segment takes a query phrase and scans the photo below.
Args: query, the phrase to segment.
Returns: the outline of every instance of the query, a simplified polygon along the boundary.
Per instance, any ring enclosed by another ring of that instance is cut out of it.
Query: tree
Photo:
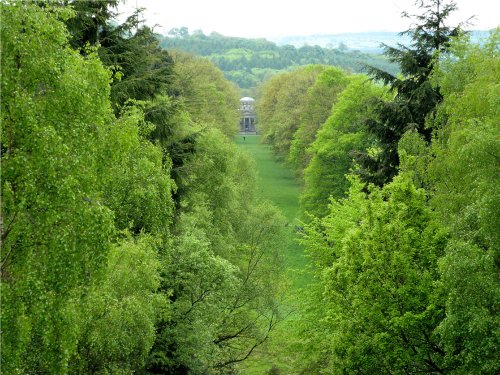
[[[1,37],[2,45],[2,243],[2,327],[10,327],[2,335],[2,370],[10,373],[41,372],[64,373],[70,356],[76,348],[81,325],[80,300],[86,289],[104,269],[110,248],[110,236],[114,233],[113,214],[109,208],[101,204],[98,180],[97,158],[99,145],[106,125],[114,121],[109,102],[109,73],[100,63],[95,53],[90,53],[84,58],[67,47],[68,34],[62,21],[71,15],[67,10],[50,8],[42,9],[32,3],[1,3],[2,17]]]
[[[499,321],[498,313],[500,293],[499,283],[500,245],[498,234],[500,230],[498,181],[500,149],[498,143],[498,124],[499,76],[500,60],[498,52],[500,33],[497,28],[483,45],[473,45],[465,40],[453,43],[453,57],[442,59],[435,78],[444,95],[444,100],[432,125],[439,129],[437,138],[431,148],[433,158],[428,169],[428,183],[433,192],[431,203],[435,210],[440,224],[449,231],[451,238],[440,264],[441,277],[446,293],[446,315],[439,328],[449,364],[458,374],[476,372],[491,374],[499,372],[500,362],[496,354],[500,338],[498,333]]]
[[[256,109],[259,122],[261,127],[259,130],[263,135],[266,141],[271,145],[278,156],[286,160],[288,160],[292,139],[299,126],[301,117],[306,101],[308,90],[314,83],[317,77],[326,67],[318,65],[310,65],[282,75],[274,77],[263,87],[257,103]]]
[[[301,115],[300,125],[295,133],[291,144],[289,160],[294,167],[297,175],[301,177],[310,160],[310,156],[306,151],[316,138],[317,131],[331,113],[332,109],[336,102],[339,94],[343,91],[348,82],[348,77],[345,71],[338,68],[329,67],[319,74],[314,84],[309,88],[304,109]]]
[[[357,159],[362,167],[360,174],[364,180],[380,185],[389,181],[396,175],[399,162],[397,148],[398,142],[406,131],[414,129],[423,136],[426,141],[430,143],[433,128],[426,126],[426,118],[433,115],[436,105],[442,101],[442,95],[439,86],[433,86],[429,80],[434,68],[434,55],[438,52],[445,53],[448,49],[451,38],[460,34],[461,30],[459,26],[452,28],[445,25],[445,20],[457,7],[453,1],[448,2],[441,0],[419,1],[420,7],[424,13],[415,16],[417,24],[404,33],[412,38],[411,48],[399,44],[399,48],[385,46],[385,53],[391,61],[399,64],[401,71],[402,77],[395,76],[377,68],[368,67],[369,72],[375,80],[379,80],[389,85],[395,96],[392,101],[377,100],[375,105],[376,109],[374,116],[366,120],[368,131],[378,139],[380,151],[374,155],[365,152],[358,155]],[[411,17],[405,12],[404,17]]]
[[[102,30],[108,27],[108,21],[117,15],[116,10],[120,0],[95,1],[73,0],[62,0],[53,2],[55,4],[60,3],[62,7],[68,8],[69,7],[74,10],[74,15],[64,21],[71,35],[70,44],[75,48],[79,49],[84,47],[87,42],[96,47],[102,39]]]
[[[328,205],[331,197],[338,199],[344,197],[348,190],[349,183],[346,177],[355,167],[353,160],[355,153],[362,152],[376,145],[375,139],[367,132],[363,122],[373,114],[372,97],[383,98],[386,90],[369,82],[368,77],[359,75],[350,77],[346,88],[340,93],[330,116],[317,132],[316,139],[306,151],[311,160],[304,172],[304,180],[305,184],[301,199],[302,209],[309,214],[320,217],[325,215],[328,211]]]
[[[198,129],[202,126],[209,126],[219,129],[226,137],[232,137],[237,132],[239,120],[239,94],[235,85],[229,82],[215,65],[206,59],[180,52],[175,52],[173,55],[175,62],[175,66],[174,70],[176,77],[173,86],[180,97],[183,107],[195,124]]]
[[[173,212],[172,198],[173,182],[170,175],[171,171],[171,160],[164,157],[161,147],[154,145],[148,140],[149,134],[145,132],[144,115],[139,108],[128,107],[107,131],[106,137],[100,145],[98,165],[100,178],[99,183],[102,190],[102,202],[108,207],[113,210],[115,226],[117,230],[127,230],[136,235],[147,233],[167,240]]]
[[[237,151],[235,146],[216,129],[206,129],[196,142],[195,151],[184,165],[178,183],[182,193],[173,229],[173,249],[167,252],[162,289],[171,294],[173,316],[159,324],[156,342],[148,361],[148,370],[155,373],[184,372],[209,374],[214,373],[230,373],[238,363],[247,359],[259,345],[265,341],[279,318],[277,301],[281,291],[282,281],[282,248],[285,225],[283,220],[274,207],[257,201],[254,168],[248,157]]]
[[[409,175],[399,175],[381,190],[372,186],[369,196],[362,192],[364,186],[357,178],[351,178],[350,194],[346,199],[332,200],[328,215],[311,223],[306,230],[305,243],[318,268],[317,273],[320,283],[317,306],[322,306],[322,327],[327,330],[305,332],[316,336],[326,354],[320,369],[329,373],[440,373],[446,370],[444,351],[435,330],[443,318],[444,302],[439,282],[437,259],[443,254],[446,238],[442,232],[433,222],[425,191],[414,187]]]
[[[114,72],[111,88],[111,98],[116,115],[120,115],[120,109],[129,99],[147,101],[151,101],[158,95],[166,95],[169,91],[173,73],[173,62],[167,51],[160,48],[157,36],[151,28],[141,24],[141,17],[143,9],[136,9],[122,24],[118,25],[114,21],[118,0],[92,2],[79,0],[62,0],[60,6],[64,8],[71,7],[74,11],[74,15],[65,21],[71,36],[70,42],[73,47],[85,54],[85,49],[88,44],[95,47],[103,64]]]
[[[83,323],[76,353],[71,359],[69,368],[71,373],[104,373],[123,374],[141,371],[148,356],[156,335],[156,322],[161,319],[166,319],[171,315],[166,294],[156,292],[160,284],[161,263],[156,249],[158,241],[150,236],[141,236],[135,239],[130,237],[120,241],[112,247],[109,255],[104,278],[93,284],[85,297]]]
[[[115,28],[109,26],[102,31],[102,41],[98,50],[101,59],[105,65],[115,70],[117,78],[111,86],[111,99],[116,108],[123,106],[127,100],[133,99],[138,100],[152,100],[158,95],[166,95],[169,91],[173,77],[173,61],[167,51],[160,49],[159,44],[153,30],[145,26],[140,27],[130,36],[123,36],[131,33],[130,29],[138,22],[135,18],[128,22]]]
[[[171,28],[173,29],[169,30],[168,35],[173,37],[176,38],[183,38],[187,36],[189,36],[189,31],[187,27],[183,27],[179,28]]]
[[[159,148],[146,140],[151,127],[146,125],[140,108],[128,108],[117,121],[109,101],[111,72],[103,67],[94,48],[88,47],[82,55],[68,45],[69,36],[64,23],[73,13],[66,8],[50,4],[40,7],[38,2],[0,4],[4,21],[1,28],[2,56],[2,145],[2,226],[1,271],[2,327],[9,327],[2,331],[2,371],[9,373],[59,373],[121,369],[137,369],[141,367],[153,342],[154,326],[159,309],[153,308],[156,300],[165,302],[165,296],[156,295],[159,277],[157,248],[165,246],[172,214],[170,164]],[[142,262],[137,274],[131,275],[132,265]],[[128,333],[141,331],[142,336],[131,339]],[[112,329],[112,335],[108,337],[102,328]]]

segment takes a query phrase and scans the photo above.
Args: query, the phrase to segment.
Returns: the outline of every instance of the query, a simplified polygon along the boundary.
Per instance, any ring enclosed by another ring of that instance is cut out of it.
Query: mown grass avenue
[[[293,373],[294,368],[291,348],[301,340],[298,330],[302,316],[301,308],[307,288],[312,281],[309,267],[310,261],[299,241],[302,229],[302,223],[300,219],[300,206],[299,201],[300,187],[290,168],[286,165],[277,160],[269,145],[262,143],[262,137],[258,135],[239,135],[234,138],[237,146],[249,153],[256,163],[258,191],[262,199],[268,200],[281,210],[287,220],[287,241],[284,254],[288,287],[285,293],[281,310],[283,320],[271,334],[268,342],[256,351],[255,355],[242,365],[243,374],[263,374],[272,371],[284,371]]]
[[[453,1],[425,0],[409,34],[414,43],[407,49],[388,48],[386,54],[402,68],[398,77],[372,68],[374,80],[333,67],[313,65],[270,78],[256,97],[259,136],[237,136],[239,92],[208,59],[161,49],[152,30],[141,24],[139,12],[119,26],[109,22],[119,1],[23,1],[0,2],[1,99],[1,203],[0,226],[1,372],[7,374],[181,374],[206,375],[261,374],[499,374],[500,228],[499,169],[500,29],[494,30],[483,44],[474,44],[458,29],[441,24],[456,7]]]
[[[261,137],[257,135],[239,135],[235,138],[237,146],[247,151],[253,157],[256,162],[258,177],[258,190],[261,197],[271,202],[282,211],[287,220],[288,229],[289,236],[285,254],[286,264],[289,271],[291,284],[296,288],[304,287],[307,283],[309,279],[306,272],[308,260],[303,251],[303,247],[298,242],[298,235],[301,229],[299,202],[300,188],[291,170],[285,165],[277,161],[271,149],[268,145],[261,143]]]

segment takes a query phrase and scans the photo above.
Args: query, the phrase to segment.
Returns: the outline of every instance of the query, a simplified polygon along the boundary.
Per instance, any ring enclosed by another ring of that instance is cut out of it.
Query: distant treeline
[[[339,34],[325,34],[305,35],[287,36],[274,38],[270,39],[278,45],[283,45],[287,44],[296,46],[311,45],[319,45],[320,47],[333,48],[336,46],[341,49],[345,49],[356,50],[367,53],[382,54],[384,51],[384,45],[395,47],[399,44],[406,46],[411,45],[411,38],[406,34],[401,34],[400,32],[378,31],[372,32],[341,33]],[[476,43],[480,43],[488,37],[490,31],[484,30],[475,30],[469,32],[471,42]]]
[[[194,31],[191,35],[186,27],[171,29],[169,34],[161,40],[160,46],[167,49],[177,49],[208,57],[214,63],[223,71],[227,78],[236,83],[241,89],[251,89],[278,72],[289,70],[294,67],[312,64],[321,64],[338,66],[350,71],[357,72],[363,72],[366,65],[374,66],[394,74],[398,71],[398,66],[390,62],[385,56],[365,53],[358,51],[349,50],[344,48],[332,49],[306,45],[299,48],[291,45],[279,46],[265,39],[250,39],[224,36],[216,32],[206,35],[201,31]]]

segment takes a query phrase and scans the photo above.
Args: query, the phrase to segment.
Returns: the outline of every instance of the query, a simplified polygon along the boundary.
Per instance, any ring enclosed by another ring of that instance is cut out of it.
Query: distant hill
[[[218,33],[213,33],[206,35],[199,31],[190,34],[186,28],[172,29],[168,35],[161,38],[160,44],[163,48],[183,50],[198,55],[207,57],[223,71],[226,77],[234,82],[241,88],[244,95],[254,95],[257,86],[274,74],[301,66],[312,64],[321,64],[338,66],[353,72],[363,72],[365,65],[375,66],[395,74],[398,70],[397,66],[391,63],[381,54],[368,53],[352,49],[343,45],[338,48],[330,48],[307,44],[300,46],[295,46],[290,44],[280,45],[265,39],[250,39],[224,36]]]
[[[186,27],[172,29],[167,36],[160,36],[160,45],[167,49],[178,49],[208,58],[222,70],[227,78],[237,84],[242,90],[242,95],[253,96],[258,85],[273,75],[300,66],[312,64],[321,64],[338,66],[353,72],[363,72],[366,65],[376,66],[395,75],[398,71],[398,67],[383,56],[381,44],[395,46],[399,43],[405,45],[410,45],[410,38],[402,36],[395,32],[371,32],[324,35],[298,36],[289,36],[270,40],[262,39],[251,39],[225,36],[215,32],[205,35],[201,30],[190,33]],[[479,41],[488,35],[488,31],[472,31],[471,36],[472,41]]]
[[[310,46],[317,45],[324,48],[339,48],[345,50],[356,50],[367,53],[380,54],[383,52],[381,44],[385,44],[391,46],[395,46],[399,43],[405,45],[409,45],[411,41],[408,36],[402,36],[396,32],[362,32],[358,33],[348,33],[325,35],[295,36],[289,36],[277,38],[269,38],[279,46],[288,45],[292,45],[298,48],[309,45]],[[487,36],[489,31],[471,31],[471,40],[476,43]]]

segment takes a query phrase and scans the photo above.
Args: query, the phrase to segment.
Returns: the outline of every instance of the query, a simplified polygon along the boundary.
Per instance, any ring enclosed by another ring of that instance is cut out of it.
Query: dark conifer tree
[[[405,132],[414,128],[427,142],[431,141],[433,128],[426,127],[426,118],[432,114],[437,104],[443,100],[439,87],[433,87],[430,81],[430,77],[433,70],[433,59],[436,52],[447,52],[451,38],[461,33],[461,25],[450,27],[445,25],[445,20],[457,7],[454,1],[432,0],[418,0],[417,3],[422,11],[421,15],[410,15],[404,11],[403,16],[415,20],[415,24],[400,35],[409,35],[413,41],[409,47],[400,44],[396,47],[384,46],[386,56],[400,67],[401,76],[396,76],[374,67],[367,67],[369,74],[376,80],[380,81],[389,86],[391,91],[395,93],[394,101],[374,100],[375,111],[374,116],[366,120],[367,130],[374,135],[379,143],[380,152],[374,154],[360,153],[356,155],[357,160],[361,167],[360,174],[365,181],[374,183],[380,186],[391,180],[396,175],[399,162],[397,149],[399,141]]]
[[[115,79],[112,84],[111,91],[112,102],[118,116],[120,107],[129,99],[142,100],[152,100],[158,95],[164,95],[168,93],[171,81],[173,61],[167,51],[160,48],[158,37],[151,28],[142,24],[142,8],[136,9],[122,24],[116,25],[117,8],[121,0],[112,0],[93,2],[82,0],[64,0],[60,5],[69,6],[75,11],[75,16],[66,21],[67,28],[72,36],[70,40],[73,47],[79,49],[85,54],[85,45],[97,46],[99,55],[103,64],[118,72],[121,79]]]
[[[66,25],[72,37],[70,41],[71,45],[75,48],[82,48],[87,42],[95,46],[100,40],[102,31],[113,17],[117,16],[116,9],[120,0],[93,1],[77,0],[63,0],[60,4],[65,7],[70,6],[75,12],[75,16],[66,21]]]

